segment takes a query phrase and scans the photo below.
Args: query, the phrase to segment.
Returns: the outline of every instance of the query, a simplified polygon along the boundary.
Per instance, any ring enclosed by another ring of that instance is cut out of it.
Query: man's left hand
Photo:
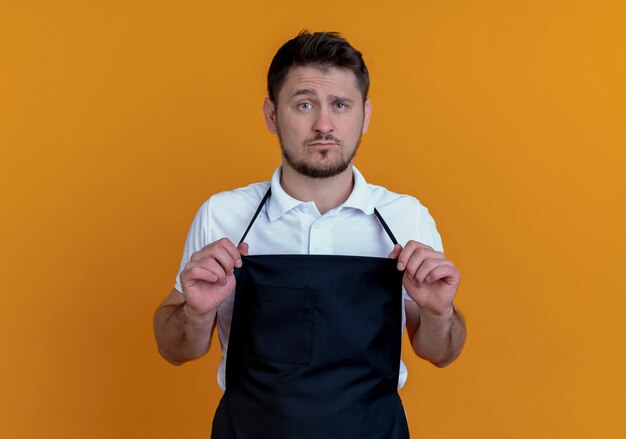
[[[452,314],[453,310],[452,304],[460,281],[460,273],[450,261],[441,253],[424,244],[414,241],[408,241],[404,249],[400,244],[396,244],[389,257],[397,260],[397,266],[400,271],[405,270],[403,284],[409,296],[419,306],[421,313],[425,312],[433,316],[448,316]]]

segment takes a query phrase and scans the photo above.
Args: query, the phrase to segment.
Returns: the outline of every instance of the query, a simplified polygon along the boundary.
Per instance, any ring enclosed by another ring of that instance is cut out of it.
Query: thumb
[[[399,244],[395,244],[393,249],[391,253],[388,256],[388,258],[393,259],[397,259],[399,256],[402,250],[402,246]]]
[[[247,243],[243,242],[244,243],[239,244],[237,248],[239,251],[243,256],[247,256],[248,255],[249,247]]]

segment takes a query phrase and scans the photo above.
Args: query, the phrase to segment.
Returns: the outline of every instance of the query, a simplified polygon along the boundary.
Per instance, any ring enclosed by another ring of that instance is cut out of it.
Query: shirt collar
[[[369,186],[363,176],[357,168],[353,166],[354,185],[353,190],[348,198],[341,207],[349,207],[358,209],[369,215],[374,213],[375,204],[373,195]]]
[[[280,183],[281,171],[282,165],[279,165],[273,174],[270,185],[272,194],[267,203],[267,212],[270,221],[274,221],[290,210],[305,203],[292,197],[284,191]],[[372,193],[366,181],[357,168],[353,166],[354,187],[349,197],[338,209],[347,207],[359,209],[367,214],[373,214],[375,206]]]

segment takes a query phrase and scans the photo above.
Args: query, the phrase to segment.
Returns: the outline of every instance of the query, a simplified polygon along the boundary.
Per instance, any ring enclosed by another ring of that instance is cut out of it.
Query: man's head
[[[269,96],[263,105],[267,128],[279,138],[284,165],[307,177],[316,178],[328,178],[347,172],[357,150],[361,137],[367,130],[371,112],[371,104],[367,97],[369,85],[369,76],[361,55],[336,33],[319,33],[311,34],[303,32],[280,48],[272,62],[268,75],[268,86]]]
[[[278,95],[292,67],[315,67],[322,70],[326,70],[333,67],[347,70],[353,73],[358,87],[361,92],[363,103],[367,98],[370,83],[369,74],[361,53],[350,45],[338,32],[317,32],[312,34],[305,30],[300,32],[297,36],[286,43],[278,50],[273,59],[269,68],[267,78],[268,94],[271,101],[277,104]]]

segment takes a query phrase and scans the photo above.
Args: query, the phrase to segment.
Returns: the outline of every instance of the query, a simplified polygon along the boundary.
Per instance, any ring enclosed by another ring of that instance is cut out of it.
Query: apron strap
[[[248,233],[259,214],[271,194],[271,186],[267,191],[260,203],[250,222],[245,231],[239,243],[240,244],[243,242]],[[374,212],[376,216],[394,245],[398,244],[398,242],[387,224],[379,212],[375,207]]]
[[[398,242],[390,229],[387,224],[384,220],[382,216],[376,208],[374,208],[374,212],[383,227],[394,245],[398,244]]]
[[[264,196],[259,205],[253,217],[245,231],[239,243],[240,244],[242,243],[247,235],[253,224],[259,214],[265,203],[271,194],[271,187],[270,187]]]

